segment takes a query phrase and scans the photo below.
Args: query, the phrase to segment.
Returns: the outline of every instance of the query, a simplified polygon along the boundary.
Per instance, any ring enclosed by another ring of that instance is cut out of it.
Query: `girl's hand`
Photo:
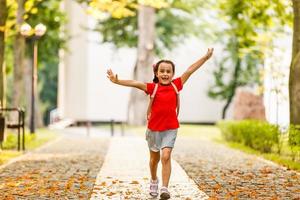
[[[205,56],[206,60],[207,60],[212,56],[213,52],[214,49],[212,48],[208,48],[208,50]]]
[[[116,83],[118,82],[118,78],[117,74],[114,74],[111,69],[108,69],[107,72],[107,78],[109,78],[111,82]]]

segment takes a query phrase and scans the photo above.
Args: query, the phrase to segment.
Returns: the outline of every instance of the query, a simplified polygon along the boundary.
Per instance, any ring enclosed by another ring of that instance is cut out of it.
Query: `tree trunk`
[[[134,70],[134,79],[140,81],[144,82],[148,82],[152,80],[153,74],[152,66],[154,61],[154,50],[155,28],[155,9],[151,7],[140,5],[138,11],[138,27],[139,33],[138,40],[137,63]],[[136,125],[144,125],[146,122],[146,114],[147,106],[149,98],[145,94],[145,93],[141,91],[136,89],[132,89],[130,99],[129,106],[128,123]]]
[[[6,0],[0,0],[0,108],[3,107],[5,107],[5,83],[4,79],[5,75],[4,55],[5,49],[5,28],[7,16],[7,9]]]
[[[24,101],[24,90],[25,86],[24,81],[24,65],[25,45],[25,38],[21,35],[19,31],[18,31],[16,35],[14,43],[14,68],[13,95],[13,107],[23,107],[25,102]],[[17,30],[19,30],[21,26],[24,21],[23,17],[24,13],[24,8],[25,0],[18,0],[17,3],[18,3],[17,16],[17,20],[16,24]]]
[[[32,68],[33,62],[32,64],[32,59],[28,57],[26,57],[24,61],[24,84],[29,87],[25,87],[24,94],[25,92],[24,100],[25,98],[25,109],[26,111],[25,116],[25,120],[26,124],[29,124],[30,122],[29,120],[30,118],[31,99],[31,84]]]
[[[225,119],[227,110],[232,101],[236,91],[237,85],[238,80],[237,82],[237,80],[239,76],[241,64],[241,60],[238,56],[236,63],[233,76],[233,80],[230,87],[231,87],[230,93],[228,98],[227,99],[225,106],[223,107],[222,114],[222,119]],[[238,55],[238,50],[237,53]]]
[[[300,79],[299,81],[300,73],[300,0],[293,0],[294,20],[293,42],[292,55],[292,60],[290,68],[289,85],[289,91],[290,111],[290,123],[300,125]]]

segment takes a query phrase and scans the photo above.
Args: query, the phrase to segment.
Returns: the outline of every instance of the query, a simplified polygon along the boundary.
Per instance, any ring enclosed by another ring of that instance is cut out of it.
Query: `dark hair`
[[[154,77],[153,80],[154,83],[158,83],[159,82],[158,80],[158,76],[157,78],[156,74],[158,71],[159,66],[162,62],[163,63],[171,64],[173,72],[174,74],[175,72],[175,65],[172,61],[168,60],[161,60],[159,61],[155,64],[153,66]]]

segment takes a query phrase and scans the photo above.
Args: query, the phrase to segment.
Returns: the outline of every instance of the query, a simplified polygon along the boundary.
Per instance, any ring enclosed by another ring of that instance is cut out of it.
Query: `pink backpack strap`
[[[149,103],[147,111],[147,120],[151,119],[150,118],[151,113],[151,109],[153,102],[155,96],[158,88],[158,84],[156,83],[152,94],[151,94]]]
[[[180,107],[180,94],[176,86],[172,81],[171,84],[173,87],[177,95],[177,117],[179,115]]]

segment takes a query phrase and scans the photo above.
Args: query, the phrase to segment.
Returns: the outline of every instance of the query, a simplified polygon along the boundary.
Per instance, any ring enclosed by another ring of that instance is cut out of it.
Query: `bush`
[[[299,154],[300,150],[300,125],[290,125],[288,131],[289,136],[289,140],[288,141],[292,151],[293,155],[293,159],[295,159],[295,156],[298,151]]]
[[[271,152],[273,146],[278,145],[279,141],[279,137],[280,131],[278,126],[269,124],[270,123],[260,121],[252,120],[245,120],[241,121],[222,121],[217,124],[220,129],[225,140],[240,143],[262,152]]]
[[[17,147],[17,136],[15,134],[9,133],[11,134],[7,134],[6,138],[3,143],[3,149],[13,149]]]
[[[289,145],[292,146],[296,147],[300,147],[300,125],[290,125],[289,128]]]
[[[243,139],[240,130],[237,125],[237,122],[233,121],[221,121],[217,123],[217,126],[220,128],[222,135],[226,141],[230,141],[235,142],[242,143]]]
[[[18,144],[17,134],[15,133],[8,133],[5,140],[4,141],[2,145],[3,149],[5,150],[9,150],[16,149]],[[25,139],[26,143],[33,141],[35,138],[35,134],[33,134],[25,133]],[[21,143],[23,142],[21,141],[20,141]]]

